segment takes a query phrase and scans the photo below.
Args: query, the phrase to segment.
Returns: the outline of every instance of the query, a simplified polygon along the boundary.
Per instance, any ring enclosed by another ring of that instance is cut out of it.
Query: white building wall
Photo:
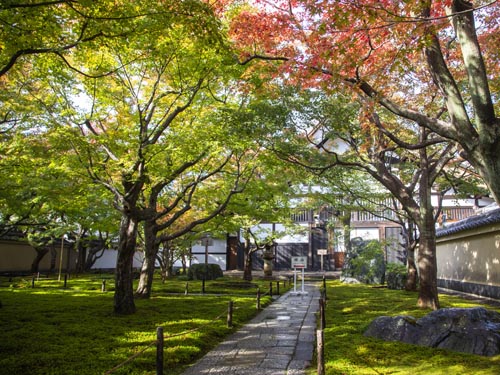
[[[204,264],[206,256],[206,250],[208,250],[208,264],[218,264],[224,272],[227,268],[227,243],[226,239],[220,239],[212,238],[213,244],[207,247],[198,243],[192,246],[191,252],[193,257],[190,264]]]
[[[115,269],[117,260],[118,251],[114,249],[108,249],[110,250],[105,250],[103,256],[96,261],[92,268],[93,269]],[[142,267],[143,259],[143,252],[136,252],[134,256],[133,263],[133,268],[138,268]]]
[[[309,243],[309,223],[300,223],[301,230],[298,230],[293,234],[286,233],[291,231],[282,224],[274,224],[274,230],[275,234],[281,234],[281,236],[274,241],[279,244],[288,243]],[[263,240],[273,232],[273,224],[269,224],[260,224],[251,228],[252,232],[255,234],[258,239]],[[244,239],[240,231],[240,241],[244,243]]]

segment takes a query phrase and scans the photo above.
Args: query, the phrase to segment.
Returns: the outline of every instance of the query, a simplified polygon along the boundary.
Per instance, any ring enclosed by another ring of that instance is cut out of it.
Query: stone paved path
[[[319,308],[320,291],[317,283],[305,283],[305,294],[289,292],[279,298],[267,307],[252,320],[189,368],[183,375],[221,375],[225,374],[240,375],[300,375],[305,374],[304,370],[312,361],[315,344],[316,318],[315,314]]]

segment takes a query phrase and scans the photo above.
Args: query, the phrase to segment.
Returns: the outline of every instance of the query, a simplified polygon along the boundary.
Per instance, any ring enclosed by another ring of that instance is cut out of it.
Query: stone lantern
[[[263,256],[264,266],[264,278],[269,279],[273,278],[272,277],[273,265],[273,260],[275,257],[273,250],[274,248],[274,242],[270,243],[267,243],[264,248]]]

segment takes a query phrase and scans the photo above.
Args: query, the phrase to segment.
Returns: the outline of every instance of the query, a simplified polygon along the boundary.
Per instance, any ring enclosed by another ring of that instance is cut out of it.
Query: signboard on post
[[[291,264],[292,268],[301,269],[303,269],[307,268],[307,257],[305,256],[297,256],[291,258]]]
[[[297,271],[298,269],[302,270],[302,292],[300,293],[306,293],[304,290],[304,271],[306,267],[307,269],[307,256],[297,256],[291,258],[291,265],[294,271],[294,292],[292,293],[298,293],[297,290],[296,286],[297,276]]]
[[[317,252],[317,254],[321,256],[321,271],[323,271],[323,258],[326,254],[327,256],[327,249],[318,249]]]

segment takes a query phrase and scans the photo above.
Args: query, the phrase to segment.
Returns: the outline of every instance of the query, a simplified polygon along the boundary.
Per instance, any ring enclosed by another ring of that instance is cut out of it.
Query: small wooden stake
[[[319,375],[323,375],[325,374],[324,361],[324,337],[323,330],[317,330],[317,363],[318,361],[317,374]]]
[[[164,343],[163,328],[161,327],[157,327],[157,345],[156,366],[156,375],[163,375],[163,349]]]
[[[320,321],[320,328],[321,330],[325,329],[326,324],[325,313],[325,303],[323,299],[319,299],[319,303]]]
[[[227,326],[228,328],[232,328],[233,312],[233,301],[230,300],[228,303],[228,307],[227,322]]]

